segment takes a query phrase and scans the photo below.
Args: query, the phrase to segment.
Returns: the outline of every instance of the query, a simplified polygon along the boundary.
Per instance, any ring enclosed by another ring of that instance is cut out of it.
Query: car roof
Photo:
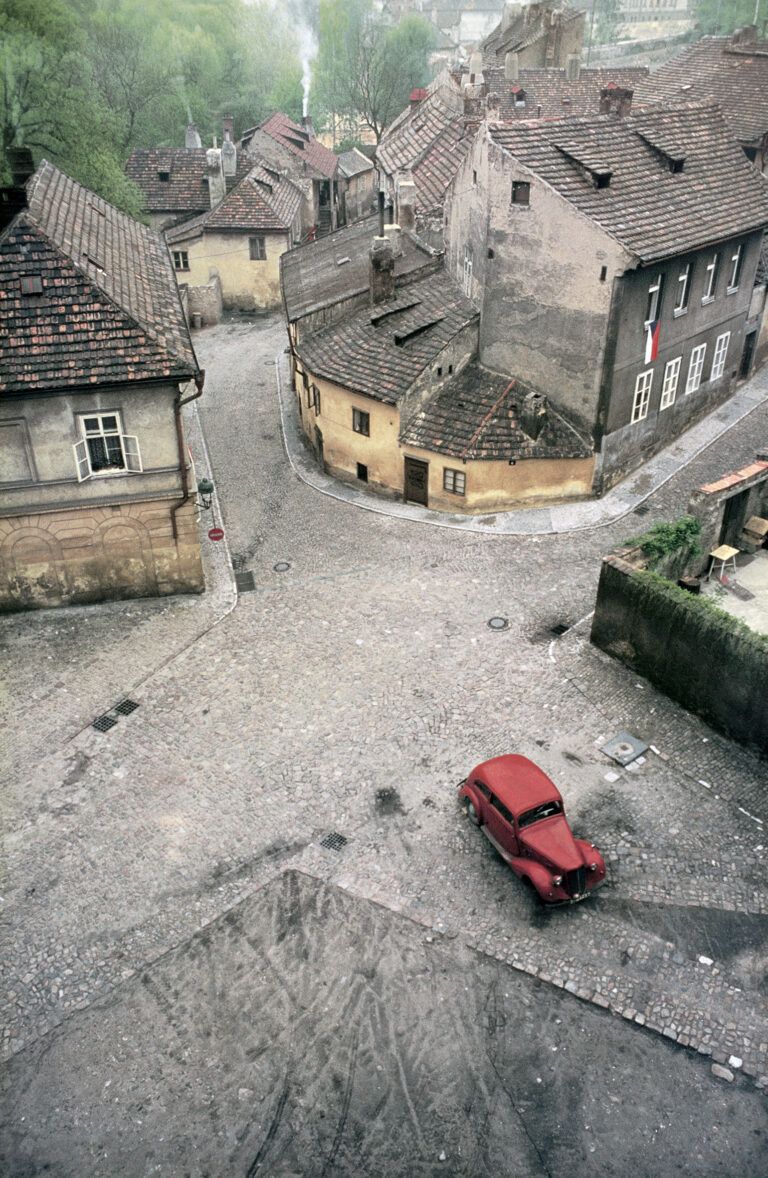
[[[493,758],[480,764],[473,770],[471,777],[478,778],[490,787],[496,796],[514,813],[519,814],[544,802],[556,799],[562,801],[561,795],[554,784],[541,769],[525,756],[514,754],[508,754]]]

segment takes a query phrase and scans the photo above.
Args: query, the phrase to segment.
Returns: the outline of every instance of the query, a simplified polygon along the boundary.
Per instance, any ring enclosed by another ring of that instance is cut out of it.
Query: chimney
[[[12,184],[17,187],[23,187],[27,181],[35,172],[35,168],[31,150],[26,147],[10,147],[6,150],[6,154],[11,173]]]
[[[384,190],[379,190],[378,195],[378,222],[379,232],[378,237],[383,238],[384,236],[385,212],[385,194]]]
[[[185,148],[189,150],[201,149],[202,145],[201,138],[194,123],[189,123],[186,128],[185,143]]]
[[[507,52],[504,61],[504,69],[506,82],[517,82],[519,75],[519,58],[517,52]]]
[[[625,117],[630,113],[632,104],[633,90],[620,87],[610,82],[609,85],[601,90],[599,112],[604,115],[614,115],[618,117]]]
[[[482,82],[482,71],[483,65],[482,54],[478,52],[473,52],[470,57],[469,70],[473,81],[477,80]]]
[[[207,150],[206,155],[206,176],[209,186],[210,207],[213,208],[221,202],[226,194],[226,184],[222,168],[221,152],[219,148],[214,147]]]
[[[748,25],[734,31],[731,42],[733,46],[751,44],[757,40],[757,25]]]
[[[427,96],[428,92],[427,90],[422,88],[422,89],[413,89],[409,98],[409,106],[411,111],[415,110]]]
[[[315,135],[311,116],[307,115],[302,115],[302,128],[307,134],[315,139]]]
[[[521,11],[521,5],[516,3],[507,3],[503,6],[501,22],[501,28],[503,32],[510,27]]]
[[[546,422],[547,412],[547,399],[544,394],[532,391],[528,391],[524,396],[519,407],[519,417],[521,429],[535,442]]]
[[[394,273],[395,264],[392,244],[387,236],[376,236],[373,241],[370,253],[370,305],[377,305],[391,300],[395,294]]]
[[[569,81],[579,81],[580,71],[581,58],[579,53],[567,54],[565,67],[566,79]]]
[[[6,153],[11,173],[11,185],[0,188],[0,231],[6,227],[18,213],[27,207],[26,182],[34,172],[34,163],[30,149],[23,147],[13,147],[7,149]]]
[[[391,244],[393,258],[397,258],[402,257],[401,228],[399,224],[393,223],[385,226],[385,236]]]
[[[234,120],[232,116],[224,116],[222,120],[222,142],[226,143],[228,140],[234,142]]]
[[[222,171],[225,178],[234,178],[236,174],[237,156],[237,150],[232,140],[225,130],[225,135],[221,150]]]
[[[397,222],[403,231],[412,231],[415,227],[416,185],[408,172],[402,178],[398,178],[396,185],[396,210]]]

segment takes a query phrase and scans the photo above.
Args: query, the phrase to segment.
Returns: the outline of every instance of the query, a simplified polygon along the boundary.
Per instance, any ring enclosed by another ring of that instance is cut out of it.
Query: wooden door
[[[428,463],[417,460],[406,456],[404,462],[404,501],[427,506],[428,502]]]

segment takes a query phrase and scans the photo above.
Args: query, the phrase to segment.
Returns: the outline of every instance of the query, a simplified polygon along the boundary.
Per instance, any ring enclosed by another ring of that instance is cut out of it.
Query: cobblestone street
[[[83,1011],[290,869],[424,926],[428,938],[451,940],[623,1020],[632,1036],[654,1034],[700,1055],[699,1066],[719,1065],[744,1096],[768,1085],[768,884],[765,871],[768,813],[765,762],[721,736],[588,644],[601,555],[656,520],[681,515],[693,487],[748,462],[768,438],[768,405],[764,402],[648,497],[641,513],[570,534],[484,535],[378,513],[320,493],[300,480],[285,456],[276,391],[276,356],[285,346],[283,323],[274,318],[226,323],[194,336],[207,389],[187,425],[199,479],[208,469],[217,489],[213,510],[201,520],[209,589],[203,597],[134,601],[0,618],[0,648],[4,665],[5,863],[2,945],[3,1056],[17,1056],[77,1010]],[[511,750],[530,756],[558,783],[575,833],[595,841],[609,863],[608,885],[590,903],[550,912],[538,907],[461,811],[454,787],[478,761]],[[642,763],[620,768],[599,747],[625,731],[651,746]],[[126,697],[139,705],[104,733],[91,723]],[[253,574],[253,590],[235,591],[233,571]],[[204,537],[214,518],[227,532],[220,546]],[[344,836],[337,851],[320,845],[331,832]],[[488,629],[493,616],[509,619],[507,630]]]

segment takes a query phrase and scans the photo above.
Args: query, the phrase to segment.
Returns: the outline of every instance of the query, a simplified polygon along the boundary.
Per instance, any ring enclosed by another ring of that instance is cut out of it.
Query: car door
[[[504,850],[515,856],[519,854],[517,838],[515,834],[514,819],[510,811],[492,792],[486,808],[486,822],[488,831]]]

